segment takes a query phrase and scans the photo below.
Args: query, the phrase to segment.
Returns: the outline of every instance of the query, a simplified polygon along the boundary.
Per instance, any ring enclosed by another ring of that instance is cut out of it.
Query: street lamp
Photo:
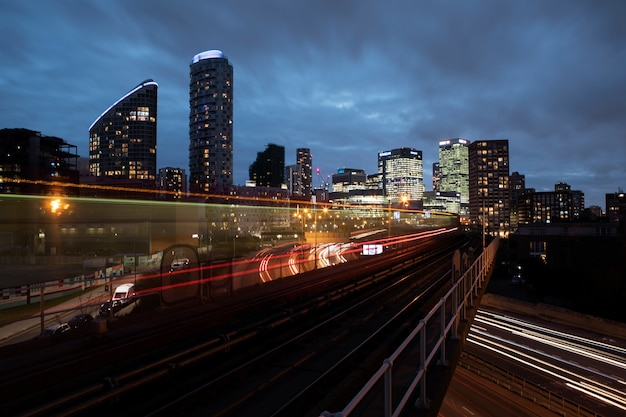
[[[391,237],[391,197],[388,196],[388,233],[388,237]]]

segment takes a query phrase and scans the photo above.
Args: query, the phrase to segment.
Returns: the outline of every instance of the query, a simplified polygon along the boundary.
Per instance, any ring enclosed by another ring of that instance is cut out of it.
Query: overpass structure
[[[405,415],[436,416],[453,373],[479,302],[492,271],[499,243],[497,238],[491,242],[469,268],[464,271],[456,267],[452,278],[455,282],[450,289],[424,317],[410,334],[380,366],[354,398],[340,411],[322,411],[321,417],[375,416],[398,417]],[[402,388],[396,392],[398,385]]]

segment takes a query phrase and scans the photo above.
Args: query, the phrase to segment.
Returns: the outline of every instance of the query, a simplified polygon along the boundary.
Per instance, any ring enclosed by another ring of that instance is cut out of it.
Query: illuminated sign
[[[379,153],[379,157],[381,157],[390,156],[391,154],[391,152],[389,151],[385,151],[387,152],[383,152]]]
[[[380,244],[364,244],[363,247],[362,254],[365,255],[375,255],[380,254],[383,252],[382,245]]]

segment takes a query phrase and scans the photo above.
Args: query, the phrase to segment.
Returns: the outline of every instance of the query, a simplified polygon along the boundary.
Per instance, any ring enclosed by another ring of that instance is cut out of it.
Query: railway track
[[[19,370],[7,369],[0,382],[4,415],[89,415],[113,412],[117,415],[244,415],[254,411],[254,415],[303,415],[302,410],[319,413],[313,406],[324,396],[328,402],[339,390],[329,388],[361,382],[355,374],[366,375],[367,365],[373,359],[376,367],[393,344],[410,329],[435,292],[444,289],[447,269],[440,266],[463,241],[458,235],[427,242],[416,251],[397,251],[387,264],[379,262],[339,266],[322,271],[313,278],[282,282],[257,293],[251,292],[224,303],[193,308],[190,312],[171,312],[169,320],[159,317],[139,332],[135,324],[111,331],[108,340],[83,351],[73,353],[74,359],[32,361]]]

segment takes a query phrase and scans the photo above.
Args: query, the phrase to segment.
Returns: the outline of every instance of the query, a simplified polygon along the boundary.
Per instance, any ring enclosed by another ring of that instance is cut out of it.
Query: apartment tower
[[[189,189],[190,193],[213,194],[227,194],[233,186],[233,68],[221,50],[209,50],[195,55],[190,66],[190,75],[189,154]]]
[[[473,142],[469,145],[469,190],[470,220],[477,230],[491,236],[508,237],[510,232],[510,196],[509,173],[509,146],[507,138],[500,140],[480,140]]]
[[[157,162],[156,152],[157,142],[157,98],[158,84],[149,78],[138,85],[107,108],[92,124],[89,128],[89,172],[95,183],[111,185],[129,186],[139,188],[155,189],[156,182]]]

